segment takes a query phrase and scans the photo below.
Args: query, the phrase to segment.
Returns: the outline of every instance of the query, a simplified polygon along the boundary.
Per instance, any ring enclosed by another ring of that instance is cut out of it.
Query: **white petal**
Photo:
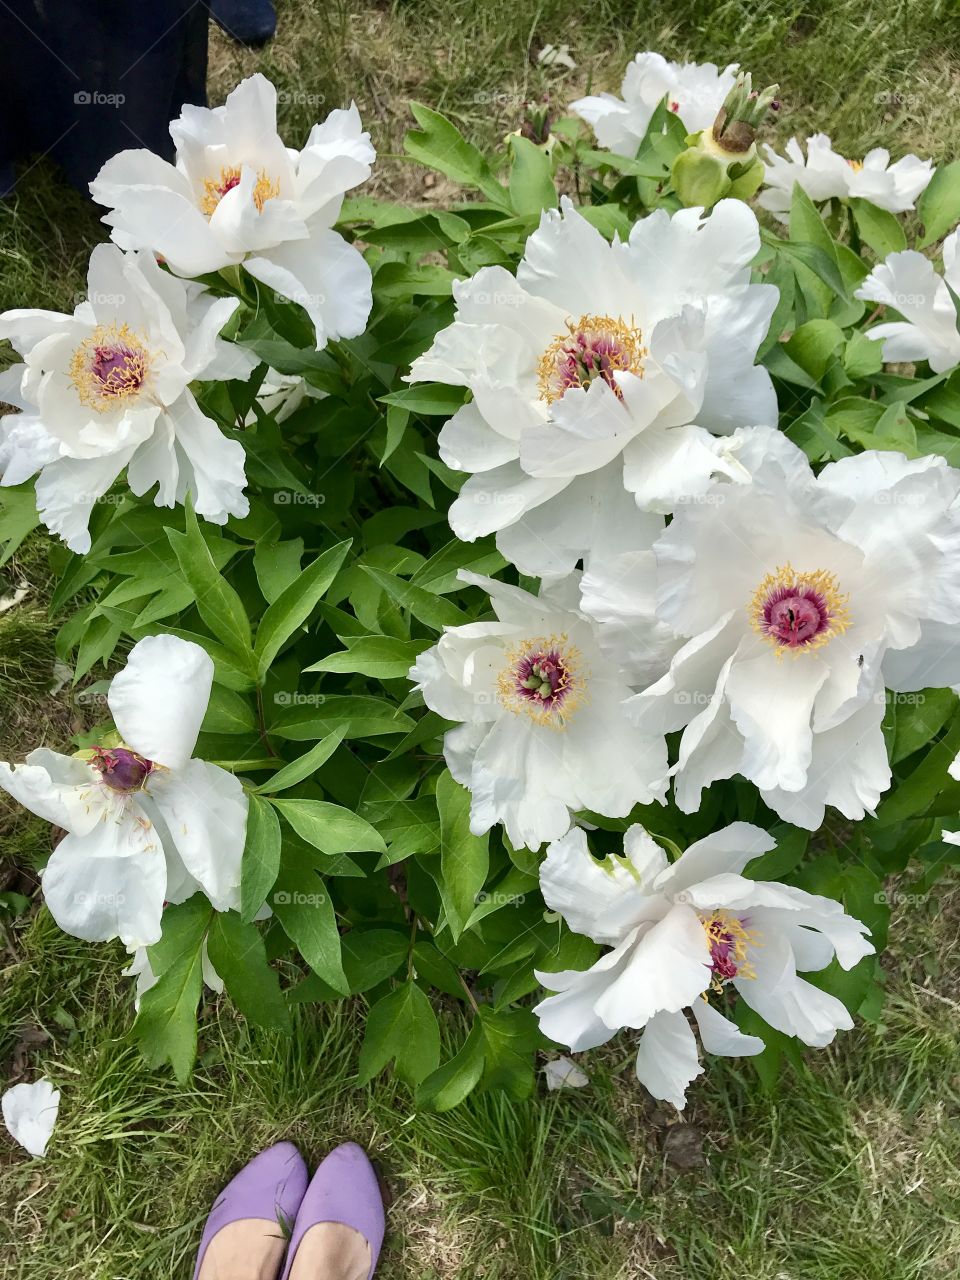
[[[659,1012],[648,1022],[640,1038],[636,1063],[636,1075],[641,1084],[657,1099],[669,1102],[679,1110],[685,1107],[687,1088],[704,1070],[699,1061],[696,1040],[683,1012]]]
[[[736,1025],[703,999],[692,1002],[692,1011],[697,1022],[702,1045],[706,1052],[720,1056],[754,1056],[764,1051],[765,1047],[763,1040],[758,1037],[742,1033]]]
[[[569,1058],[562,1056],[547,1061],[543,1069],[546,1080],[548,1090],[553,1091],[564,1088],[582,1088],[590,1085],[589,1077]]]
[[[93,506],[111,487],[134,453],[132,448],[123,452],[108,454],[102,457],[79,459],[62,457],[44,467],[37,481],[36,492],[38,510],[45,526],[60,537],[74,553],[83,555],[90,551],[91,539],[88,527]]]
[[[142,639],[131,649],[125,668],[113,678],[108,695],[110,710],[124,743],[145,758],[171,769],[181,769],[190,759],[209,700],[214,668],[212,660],[198,644],[170,635],[159,635]]]
[[[11,1136],[34,1157],[44,1157],[57,1120],[61,1095],[46,1078],[30,1083],[20,1083],[6,1090],[0,1101],[4,1123]]]
[[[599,943],[617,945],[637,922],[611,933],[603,927],[605,918],[612,907],[622,908],[624,898],[630,898],[641,911],[647,896],[634,874],[627,870],[622,861],[609,857],[598,863],[589,853],[585,831],[575,828],[548,847],[547,856],[540,868],[540,888],[545,901],[550,910],[559,912],[573,931],[587,936]]]
[[[587,971],[572,970],[555,973],[535,971],[536,977],[547,989],[559,993],[542,1000],[532,1011],[539,1019],[541,1032],[550,1039],[578,1052],[606,1043],[615,1033],[595,1012],[596,1001],[624,969],[634,937],[631,933],[620,946],[604,955]]]
[[[677,905],[642,934],[632,949],[621,975],[611,983],[596,1002],[596,1013],[611,1028],[641,1028],[659,1011],[677,1012],[690,1005],[710,984],[710,955],[705,932],[699,917],[689,906]]]
[[[245,839],[248,800],[239,779],[219,767],[194,759],[173,771],[151,775],[147,782],[148,793],[159,812],[186,868],[199,884],[216,909],[222,911],[239,908],[240,868]]]
[[[245,267],[248,272],[306,310],[315,327],[318,351],[330,340],[355,337],[364,331],[372,305],[372,279],[370,269],[360,252],[333,230],[313,234],[310,239],[281,244],[245,261]]]
[[[733,980],[743,1000],[771,1026],[787,1035],[795,1035],[806,1044],[815,1047],[824,1047],[834,1039],[837,1031],[852,1029],[853,1020],[843,1004],[835,997],[821,990],[797,976],[794,958],[787,941],[783,937],[767,935],[763,946],[752,950],[751,955],[756,973],[756,978]]]
[[[737,821],[689,845],[677,861],[666,868],[658,877],[655,886],[658,892],[674,896],[708,878],[726,872],[739,874],[750,861],[775,847],[777,843],[766,831],[750,823]]]
[[[249,504],[244,492],[246,481],[244,448],[238,441],[228,439],[214,422],[201,411],[191,392],[187,391],[169,409],[169,418],[175,437],[178,467],[177,500],[183,502],[188,492],[193,496],[197,514],[215,523],[224,524],[230,515],[242,518],[249,512]]]
[[[66,835],[56,847],[41,875],[44,901],[62,931],[88,941],[107,941],[118,937],[128,949],[155,943],[161,937],[161,913],[166,894],[167,872],[159,835],[135,804],[131,804],[120,814],[106,815],[94,830],[85,836]]]

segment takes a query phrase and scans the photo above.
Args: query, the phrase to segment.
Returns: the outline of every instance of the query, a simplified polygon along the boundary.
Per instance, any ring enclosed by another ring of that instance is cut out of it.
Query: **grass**
[[[402,1086],[384,1077],[363,1091],[353,1086],[362,1009],[300,1008],[295,1035],[283,1039],[254,1032],[222,1001],[205,1006],[201,1065],[186,1088],[144,1067],[126,1038],[133,1003],[120,949],[91,947],[62,935],[41,909],[0,935],[0,1078],[47,1072],[63,1090],[61,1118],[47,1162],[31,1162],[0,1141],[0,1275],[5,1280],[154,1280],[187,1278],[206,1207],[227,1175],[263,1144],[291,1136],[312,1159],[347,1136],[366,1143],[381,1162],[394,1199],[383,1280],[521,1279],[676,1280],[940,1280],[960,1268],[960,989],[951,970],[960,930],[960,896],[953,885],[936,900],[904,905],[893,925],[888,998],[881,1027],[859,1027],[767,1098],[745,1064],[713,1061],[682,1121],[648,1102],[631,1078],[628,1043],[586,1057],[592,1088],[539,1097],[529,1104],[478,1096],[450,1116],[416,1115]],[[779,80],[785,104],[776,137],[825,129],[848,155],[879,144],[948,161],[960,153],[956,7],[933,0],[677,3],[596,1],[588,13],[557,1],[419,0],[388,4],[280,0],[279,38],[264,52],[243,51],[213,33],[210,98],[219,101],[241,76],[261,67],[279,84],[282,128],[297,143],[316,116],[355,97],[381,154],[372,190],[388,199],[437,202],[454,194],[399,157],[412,97],[445,111],[477,142],[490,149],[546,96],[558,110],[587,90],[617,89],[626,61],[640,48],[751,67],[760,81]],[[24,174],[14,199],[0,205],[0,309],[34,305],[69,310],[82,289],[87,250],[105,233],[95,213],[41,162]],[[0,573],[0,600],[28,584],[28,595],[0,615],[0,757],[14,758],[39,741],[62,745],[73,729],[77,706],[47,693],[54,681],[52,631],[41,606],[51,582],[44,542],[37,540]],[[0,890],[29,891],[50,839],[47,827],[0,807]],[[540,47],[568,43],[577,70],[547,72],[535,63]]]
[[[264,1144],[288,1136],[314,1161],[339,1140],[358,1139],[375,1154],[393,1198],[382,1279],[601,1280],[686,1280],[703,1274],[722,1280],[944,1280],[960,1267],[959,1007],[955,983],[929,984],[924,970],[956,945],[960,899],[954,888],[897,922],[901,950],[890,957],[891,991],[881,1028],[862,1027],[811,1059],[813,1070],[784,1079],[778,1099],[762,1095],[744,1064],[713,1061],[681,1123],[645,1099],[630,1077],[629,1043],[584,1057],[592,1088],[545,1095],[527,1104],[481,1095],[448,1116],[416,1115],[404,1088],[386,1077],[359,1091],[353,1084],[361,1019],[358,1008],[300,1008],[292,1037],[255,1033],[223,1003],[208,1002],[201,1031],[201,1066],[185,1089],[145,1068],[125,1038],[131,1015],[130,982],[119,977],[122,953],[66,938],[43,912],[17,935],[0,996],[1,1053],[41,1064],[63,1091],[60,1122],[46,1163],[0,1156],[0,1257],[8,1280],[151,1280],[187,1276],[207,1205],[226,1176]]]

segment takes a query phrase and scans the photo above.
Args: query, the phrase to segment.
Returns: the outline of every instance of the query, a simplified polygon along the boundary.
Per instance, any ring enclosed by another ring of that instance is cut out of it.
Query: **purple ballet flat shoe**
[[[302,1200],[289,1246],[282,1280],[289,1280],[299,1244],[311,1227],[323,1223],[338,1223],[356,1230],[368,1243],[371,1253],[371,1264],[368,1279],[374,1275],[385,1231],[385,1213],[377,1176],[369,1159],[361,1147],[354,1143],[346,1143],[333,1150],[318,1167]]]
[[[289,1226],[295,1219],[307,1188],[308,1172],[303,1159],[296,1147],[288,1142],[281,1142],[261,1152],[237,1173],[216,1199],[205,1226],[194,1272],[194,1280],[198,1277],[207,1248],[218,1232],[231,1223],[246,1219],[260,1219]]]

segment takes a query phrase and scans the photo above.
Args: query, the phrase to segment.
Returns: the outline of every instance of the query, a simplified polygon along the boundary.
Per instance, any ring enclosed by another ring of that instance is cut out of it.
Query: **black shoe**
[[[276,12],[272,0],[209,0],[209,8],[211,15],[224,32],[239,43],[249,46],[261,46],[274,37],[276,29]]]

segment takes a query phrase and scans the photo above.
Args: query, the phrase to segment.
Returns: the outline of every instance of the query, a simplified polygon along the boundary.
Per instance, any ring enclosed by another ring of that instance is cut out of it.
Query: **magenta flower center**
[[[759,940],[749,928],[749,921],[719,910],[701,920],[710,952],[712,977],[711,984],[716,990],[735,978],[755,978],[755,970],[750,962],[748,949],[750,945],[759,945]]]
[[[582,699],[584,684],[580,654],[576,647],[569,644],[565,636],[533,639],[508,652],[507,662],[498,679],[498,691],[501,703],[511,711],[528,715],[537,722],[560,729]]]
[[[619,372],[628,372],[643,377],[643,359],[646,354],[640,330],[618,318],[606,316],[582,316],[576,324],[568,321],[568,333],[556,337],[541,357],[538,367],[538,385],[541,399],[550,404],[561,398],[570,388],[587,388],[597,379],[604,381],[621,400],[623,395],[614,376]]]
[[[71,361],[70,377],[83,404],[100,412],[115,408],[124,400],[140,393],[149,374],[150,358],[144,342],[125,325],[101,325],[76,348]]]
[[[850,622],[846,596],[841,593],[834,575],[824,570],[796,571],[788,564],[780,567],[761,582],[748,609],[753,629],[776,647],[778,654],[788,651],[795,653],[818,648],[834,636],[846,630]]]
[[[146,779],[156,767],[153,762],[126,748],[108,748],[95,747],[91,764],[100,773],[103,783],[115,791],[129,792],[141,789]]]

